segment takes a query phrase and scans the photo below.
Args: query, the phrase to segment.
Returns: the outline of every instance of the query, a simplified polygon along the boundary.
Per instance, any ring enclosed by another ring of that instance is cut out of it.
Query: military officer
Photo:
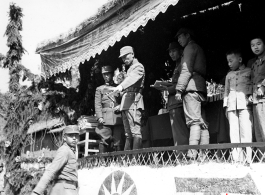
[[[125,150],[137,149],[141,148],[142,140],[141,127],[141,123],[142,111],[144,110],[144,106],[142,92],[144,84],[145,72],[144,66],[135,58],[133,48],[130,46],[126,46],[120,49],[120,57],[123,61],[126,66],[129,66],[126,76],[122,83],[119,84],[113,91],[117,93],[124,91],[121,104],[120,110],[122,111],[122,115],[125,132],[126,139],[124,151]]]
[[[63,138],[64,142],[62,146],[58,150],[54,159],[52,163],[45,171],[43,175],[37,185],[33,190],[32,195],[38,195],[43,194],[47,186],[52,179],[54,181],[54,185],[49,195],[78,195],[78,179],[77,168],[78,166],[75,152],[76,146],[79,140],[79,131],[78,126],[74,125],[70,125],[65,127],[63,131]]]
[[[117,85],[113,82],[114,71],[111,66],[102,66],[102,74],[105,81],[104,85],[97,87],[95,95],[95,109],[96,115],[98,122],[98,126],[96,129],[96,133],[100,136],[102,140],[99,146],[99,152],[102,153],[107,152],[111,152],[114,150],[119,151],[123,150],[123,144],[124,130],[120,111],[120,107],[119,103],[121,98],[110,94]]]

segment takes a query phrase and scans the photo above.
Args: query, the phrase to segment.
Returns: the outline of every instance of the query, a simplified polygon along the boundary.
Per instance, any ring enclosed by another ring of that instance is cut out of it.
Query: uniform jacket
[[[45,190],[49,182],[53,179],[55,180],[58,179],[66,180],[71,181],[78,182],[78,178],[77,169],[78,164],[76,158],[75,152],[65,143],[58,149],[58,150],[54,159],[50,166],[46,169],[42,177],[33,191],[39,194],[42,194]],[[67,185],[66,188],[71,189],[75,188],[76,190],[76,186],[69,184],[64,184]]]
[[[176,63],[176,66],[173,73],[172,79],[172,83],[173,85],[169,87],[168,86],[168,91],[169,93],[168,98],[167,109],[169,110],[179,107],[183,106],[182,102],[177,101],[175,98],[176,91],[176,87],[181,70],[181,66],[180,63]]]
[[[183,55],[181,61],[181,72],[176,86],[176,90],[183,92],[187,91],[198,91],[206,93],[206,82],[204,78],[206,74],[206,60],[204,54],[204,53],[201,47],[193,41],[190,41],[186,47],[184,48]]]
[[[95,111],[97,119],[102,118],[104,119],[104,125],[111,125],[122,124],[122,121],[121,114],[115,114],[114,111],[114,107],[120,104],[120,99],[116,97],[112,96],[111,96],[115,103],[111,100],[110,100],[106,94],[111,92],[113,91],[112,89],[117,86],[114,82],[110,84],[105,84],[101,86],[100,86],[96,89],[95,98]]]
[[[253,104],[256,104],[260,102],[265,102],[265,96],[261,97],[258,97],[257,95],[257,91],[259,87],[264,86],[265,88],[265,54],[263,57],[259,58],[255,58],[251,59],[248,63],[248,67],[250,67],[252,71],[251,70],[251,75],[253,87]]]
[[[225,88],[223,104],[224,107],[227,107],[227,111],[231,111],[241,109],[248,109],[249,107],[249,103],[248,98],[252,93],[251,73],[251,69],[242,65],[239,69],[238,71],[231,71],[227,74],[225,82]]]
[[[137,59],[134,59],[131,66],[130,67],[127,72],[126,77],[120,85],[122,86],[125,91],[125,92],[122,97],[121,108],[121,110],[137,109],[141,109],[144,110],[144,106],[143,99],[141,92],[137,92],[139,91],[139,89],[143,89],[144,84],[145,72],[144,66],[140,63],[139,63]],[[133,90],[137,89],[136,91]]]

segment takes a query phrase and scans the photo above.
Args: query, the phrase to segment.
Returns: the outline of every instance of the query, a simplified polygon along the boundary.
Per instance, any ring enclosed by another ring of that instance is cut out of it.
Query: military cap
[[[181,50],[183,48],[176,42],[171,42],[169,45],[169,46],[167,50],[168,51],[172,50],[173,49]]]
[[[75,134],[75,133],[79,134],[79,129],[77,125],[69,125],[65,127],[63,131],[63,134]]]
[[[103,66],[102,69],[102,75],[103,73],[114,72],[113,68],[111,67],[113,66]]]
[[[134,49],[130,46],[125,46],[120,49],[120,54],[119,58],[129,53],[134,53],[133,50]]]
[[[184,34],[191,34],[189,35],[193,37],[194,35],[194,34],[190,29],[186,28],[183,28],[179,29],[179,30],[175,36],[175,38],[178,38],[179,35]]]

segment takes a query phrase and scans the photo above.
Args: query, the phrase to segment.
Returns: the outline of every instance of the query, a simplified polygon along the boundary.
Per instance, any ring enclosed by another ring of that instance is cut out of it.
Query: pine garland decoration
[[[9,47],[9,51],[7,53],[4,65],[5,68],[9,68],[10,79],[9,84],[9,89],[11,93],[15,93],[18,91],[19,85],[19,74],[18,65],[20,61],[25,50],[22,45],[22,37],[20,33],[22,29],[22,16],[23,18],[22,9],[13,3],[11,5],[10,3],[9,20],[9,24],[8,24],[6,29],[5,34],[8,38],[7,39],[7,46]]]

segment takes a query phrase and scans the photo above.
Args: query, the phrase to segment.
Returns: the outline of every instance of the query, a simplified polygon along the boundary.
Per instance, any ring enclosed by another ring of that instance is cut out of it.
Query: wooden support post
[[[86,131],[85,140],[85,152],[84,156],[88,156],[89,142],[89,133],[90,132]]]

